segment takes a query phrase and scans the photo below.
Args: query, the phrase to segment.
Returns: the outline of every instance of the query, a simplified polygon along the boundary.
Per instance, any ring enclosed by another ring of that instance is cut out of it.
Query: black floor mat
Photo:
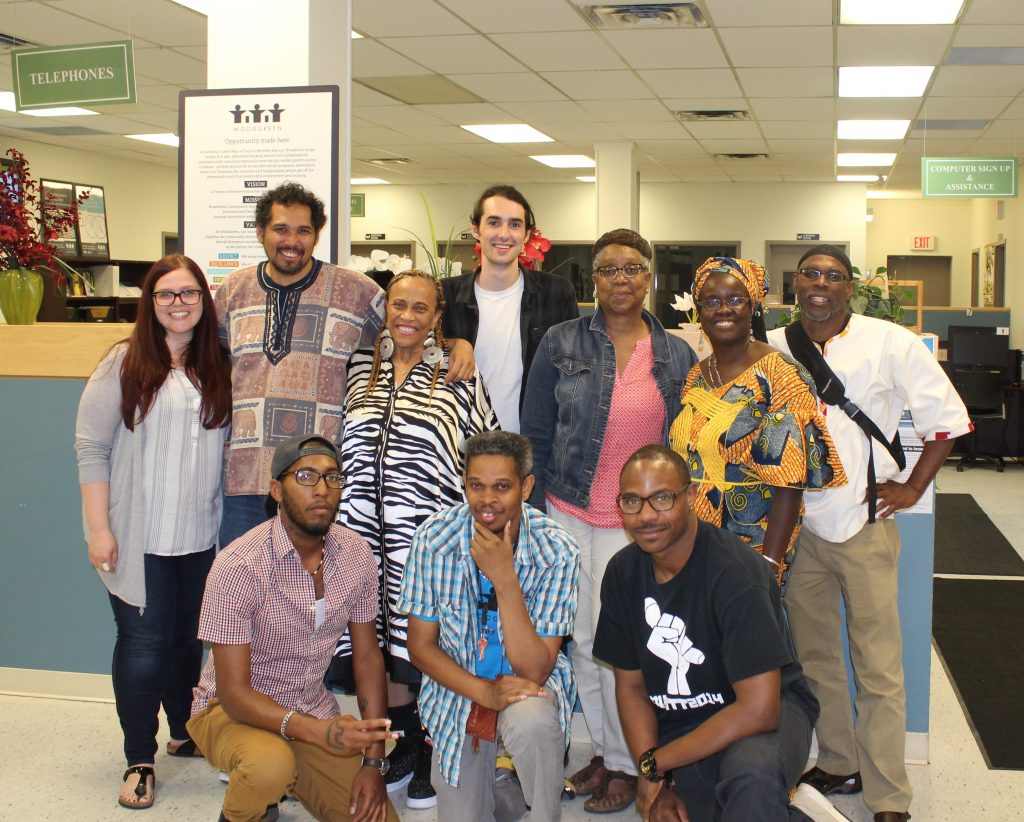
[[[1024,582],[1007,580],[973,580],[936,578],[934,582],[933,618],[933,635],[936,647],[989,767],[996,769],[1024,770],[1024,701],[1021,697],[1021,684],[1024,679]]]
[[[1024,576],[1024,561],[980,507],[971,494],[936,494],[935,573],[992,576]]]

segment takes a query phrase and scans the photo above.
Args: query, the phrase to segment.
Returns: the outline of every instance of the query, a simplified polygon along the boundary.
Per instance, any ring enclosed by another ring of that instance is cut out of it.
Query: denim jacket
[[[578,507],[587,507],[607,425],[616,375],[615,346],[606,331],[603,312],[599,309],[594,315],[565,322],[551,328],[542,339],[529,374],[521,422],[521,432],[531,440],[536,478],[536,485],[529,502],[543,510],[547,493]],[[667,332],[654,315],[644,310],[643,316],[651,330],[654,365],[652,373],[665,404],[666,416],[663,443],[667,443],[668,428],[680,410],[682,389],[689,370],[698,360],[686,341]]]

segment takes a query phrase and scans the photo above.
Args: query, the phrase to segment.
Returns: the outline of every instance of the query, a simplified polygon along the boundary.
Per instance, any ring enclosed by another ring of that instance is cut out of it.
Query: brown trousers
[[[224,797],[223,814],[231,822],[257,822],[264,814],[268,806],[278,803],[285,794],[292,794],[316,819],[343,822],[350,820],[349,812],[352,782],[360,767],[360,756],[342,757],[333,755],[316,746],[297,741],[288,741],[274,733],[232,720],[217,700],[212,700],[206,708],[193,716],[187,723],[189,734],[211,765],[228,773],[230,778]],[[398,816],[389,800],[387,817],[390,822],[398,822]]]

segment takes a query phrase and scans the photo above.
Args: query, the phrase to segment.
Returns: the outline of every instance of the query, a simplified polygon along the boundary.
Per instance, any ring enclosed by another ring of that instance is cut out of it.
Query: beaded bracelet
[[[289,710],[283,717],[280,728],[280,736],[288,741],[294,741],[294,738],[287,735],[286,730],[288,723],[295,712],[294,710]]]

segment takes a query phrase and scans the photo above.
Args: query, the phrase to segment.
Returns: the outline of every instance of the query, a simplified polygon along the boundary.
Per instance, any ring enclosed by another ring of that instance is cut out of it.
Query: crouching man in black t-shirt
[[[626,740],[640,771],[637,807],[644,820],[781,820],[809,818],[789,802],[789,794],[805,767],[818,706],[796,660],[779,593],[768,563],[734,535],[698,520],[691,508],[696,494],[685,461],[668,447],[648,446],[637,451],[622,468],[618,501],[625,529],[635,541],[615,555],[607,568],[601,593],[602,604],[593,654],[614,667],[618,708]],[[843,818],[819,793],[805,809],[816,819]]]

